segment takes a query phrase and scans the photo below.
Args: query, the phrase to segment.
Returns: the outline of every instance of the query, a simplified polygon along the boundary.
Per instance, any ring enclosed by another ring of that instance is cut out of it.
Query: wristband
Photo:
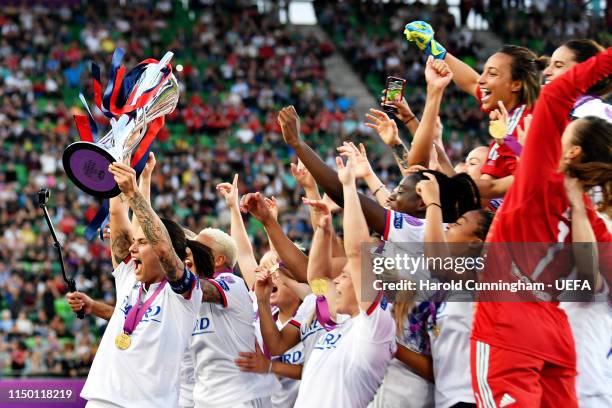
[[[382,188],[385,188],[385,185],[384,184],[380,184],[382,185],[378,187],[373,193],[374,197]]]
[[[433,205],[434,206],[436,206],[442,210],[442,208],[440,204],[436,203],[430,203],[426,205],[426,208],[428,208]]]
[[[412,120],[416,119],[416,115],[413,115],[412,118],[411,118],[403,123],[405,124],[406,125],[412,121]]]
[[[183,294],[191,290],[193,286],[193,284],[197,279],[195,275],[185,266],[183,276],[179,279],[173,282],[169,282],[170,287],[174,292],[179,294]]]

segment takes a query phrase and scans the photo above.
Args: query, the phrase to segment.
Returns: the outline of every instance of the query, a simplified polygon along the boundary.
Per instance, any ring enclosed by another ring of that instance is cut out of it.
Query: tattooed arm
[[[396,123],[385,112],[375,109],[370,109],[370,113],[365,114],[368,121],[364,122],[366,126],[375,130],[386,145],[389,146],[398,165],[403,176],[408,175],[408,158],[409,152],[401,140],[399,134]]]
[[[175,282],[182,278],[184,273],[184,266],[183,262],[177,255],[174,250],[170,237],[166,228],[158,216],[153,210],[150,204],[138,189],[136,182],[136,175],[134,169],[124,164],[118,163],[114,163],[109,168],[120,188],[135,216],[138,220],[145,236],[149,244],[159,258],[159,260],[168,281]],[[111,233],[114,227],[111,226]]]
[[[403,176],[406,176],[409,172],[408,170],[410,166],[408,161],[409,151],[404,144],[400,141],[398,144],[390,145],[391,150]]]
[[[145,166],[139,178],[139,190],[145,198],[147,202],[151,203],[151,181],[152,173],[156,164],[156,160],[153,152],[150,152]],[[140,226],[138,219],[134,216],[132,220],[132,225],[133,231],[137,231]]]
[[[114,269],[124,260],[129,256],[129,248],[133,240],[131,225],[128,216],[128,208],[127,204],[122,196],[118,196],[110,199],[110,205],[109,209],[110,219],[110,227],[111,234],[110,238],[112,263]]]
[[[202,298],[202,302],[215,303],[220,304],[224,304],[224,300],[218,287],[216,286],[208,280],[204,279],[201,279],[200,282],[202,289],[203,294]]]

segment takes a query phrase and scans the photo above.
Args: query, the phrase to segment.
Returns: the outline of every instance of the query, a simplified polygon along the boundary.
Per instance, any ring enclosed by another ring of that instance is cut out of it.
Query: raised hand
[[[223,196],[229,208],[234,208],[238,207],[239,203],[238,184],[238,174],[235,174],[232,184],[228,183],[221,183],[216,186],[217,191]]]
[[[581,208],[584,206],[583,189],[582,185],[578,179],[566,176],[564,178],[564,185],[568,200],[572,208]]]
[[[273,196],[269,198],[264,198],[264,200],[270,211],[274,220],[278,220],[278,204],[276,198]]]
[[[309,206],[312,207],[315,212],[320,216],[331,215],[331,214],[330,210],[328,206],[324,201],[325,200],[317,200],[309,199],[303,196],[302,200],[304,204]]]
[[[342,208],[335,203],[327,194],[324,194],[324,195],[321,200],[321,202],[325,204],[331,213],[334,214],[342,210]]]
[[[433,203],[434,204],[441,205],[440,201],[440,197],[439,186],[435,176],[430,173],[422,173],[428,179],[419,181],[416,186],[416,193],[420,195],[423,202],[426,206]]]
[[[490,121],[489,126],[489,132],[491,136],[495,139],[502,142],[507,133],[508,127],[509,115],[505,106],[501,100],[498,103],[499,108],[494,110],[490,112],[489,117]]]
[[[300,140],[299,132],[300,128],[300,119],[295,109],[292,105],[282,109],[279,113],[278,118],[278,122],[281,127],[283,137],[286,143],[291,147],[295,147],[299,144]]]
[[[141,177],[150,178],[154,169],[156,164],[156,160],[155,156],[153,152],[150,152],[147,161],[143,170],[141,174]]]
[[[519,126],[517,126],[517,134],[519,143],[524,146],[526,139],[530,126],[533,117],[532,117],[531,113],[524,118],[524,125],[522,128],[519,124]]]
[[[136,173],[134,169],[128,165],[122,163],[114,162],[109,167],[109,172],[113,174],[114,178],[118,185],[122,193],[127,197],[132,197],[137,190],[138,192],[138,186],[136,180]]]
[[[337,149],[340,155],[347,158],[354,158],[355,170],[355,176],[358,178],[365,178],[374,173],[369,162],[366,155],[366,151],[364,146],[361,142],[358,149],[351,141],[350,143],[344,142],[343,145],[338,147]]]
[[[248,212],[264,225],[268,222],[274,219],[273,214],[261,193],[260,192],[246,194],[240,201],[240,210],[244,213]]]
[[[273,289],[273,284],[270,272],[259,267],[256,270],[255,292],[257,299],[268,302]]]
[[[453,74],[448,66],[444,60],[438,59],[434,59],[432,56],[428,57],[425,69],[425,76],[428,86],[438,89],[444,89],[452,80]]]
[[[376,109],[370,109],[370,112],[365,115],[370,122],[364,122],[365,126],[374,129],[378,134],[385,144],[390,146],[402,143],[400,139],[396,123],[384,112]]]
[[[297,165],[292,162],[290,166],[292,175],[296,179],[297,183],[305,189],[311,189],[316,187],[316,183],[314,179],[302,162],[298,160]]]
[[[339,155],[336,159],[336,163],[338,171],[338,177],[343,186],[355,185],[355,167],[354,158],[350,157],[345,164],[342,159]]]

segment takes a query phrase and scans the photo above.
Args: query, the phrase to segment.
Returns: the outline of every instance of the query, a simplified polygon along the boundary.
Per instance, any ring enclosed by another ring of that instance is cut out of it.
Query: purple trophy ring
[[[109,165],[117,160],[106,150],[92,142],[79,141],[71,144],[66,148],[62,159],[64,168],[68,176],[78,188],[88,194],[102,198],[111,198],[120,194],[120,190],[114,179],[113,175],[108,171]]]

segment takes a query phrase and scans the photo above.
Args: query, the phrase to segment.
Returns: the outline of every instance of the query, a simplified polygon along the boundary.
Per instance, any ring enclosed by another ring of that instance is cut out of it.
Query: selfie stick
[[[57,251],[64,281],[67,285],[70,292],[76,292],[75,280],[67,277],[65,269],[63,260],[63,256],[61,246],[58,240],[52,223],[47,209],[46,205],[50,196],[50,190],[43,188],[38,193],[38,203],[40,208],[43,209],[44,215],[54,241],[54,246]],[[75,313],[79,319],[84,319],[84,309],[82,308]]]

